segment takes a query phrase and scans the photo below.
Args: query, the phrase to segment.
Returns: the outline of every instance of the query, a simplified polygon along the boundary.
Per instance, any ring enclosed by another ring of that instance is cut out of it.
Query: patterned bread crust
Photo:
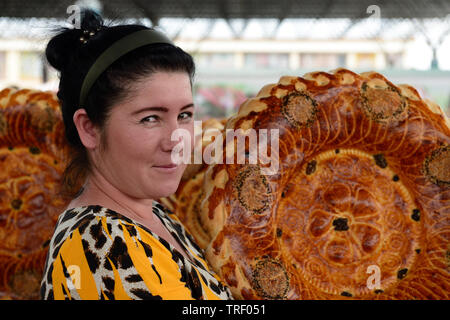
[[[448,118],[436,104],[422,99],[412,86],[393,84],[380,74],[373,72],[358,74],[339,68],[331,73],[315,72],[299,77],[282,77],[278,83],[263,87],[257,96],[242,104],[238,113],[227,122],[226,129],[279,129],[279,171],[273,175],[262,175],[259,169],[265,165],[237,164],[217,164],[209,166],[206,171],[200,220],[212,240],[206,251],[209,263],[228,285],[236,298],[251,299],[449,299],[450,292],[450,127]],[[226,148],[235,143],[227,141]]]
[[[6,88],[0,92],[0,257],[0,297],[15,299],[32,299],[40,297],[38,291],[42,275],[48,244],[53,232],[57,217],[69,201],[59,194],[61,176],[66,164],[68,151],[64,134],[64,128],[57,98],[55,93],[24,89]]]

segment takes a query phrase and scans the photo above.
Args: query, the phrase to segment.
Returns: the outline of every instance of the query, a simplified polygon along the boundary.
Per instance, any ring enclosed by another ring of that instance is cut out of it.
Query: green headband
[[[130,34],[122,38],[114,43],[99,56],[89,70],[83,82],[80,93],[79,106],[82,107],[89,92],[89,91],[94,83],[103,72],[115,61],[127,53],[139,47],[150,44],[157,43],[163,43],[174,44],[171,40],[162,33],[158,31],[150,29],[145,29]]]

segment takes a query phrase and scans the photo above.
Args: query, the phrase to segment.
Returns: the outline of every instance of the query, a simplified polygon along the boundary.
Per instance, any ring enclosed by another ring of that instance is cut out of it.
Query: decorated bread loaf
[[[225,129],[277,132],[279,145],[277,151],[268,144],[268,155],[277,162],[277,170],[270,175],[262,171],[269,163],[218,163],[209,165],[205,172],[199,221],[209,242],[206,251],[208,261],[238,299],[449,299],[450,294],[450,121],[437,105],[423,99],[413,87],[406,85],[394,85],[381,74],[373,72],[358,74],[342,68],[330,73],[316,72],[299,77],[282,77],[277,84],[267,85],[253,98],[241,105],[237,114],[228,120]],[[224,141],[223,155],[236,142]],[[253,144],[245,142],[245,155],[249,154]],[[238,148],[233,148],[237,160]]]
[[[64,133],[64,128],[57,98],[54,93],[23,89],[9,88],[0,91],[0,298],[21,299],[39,299],[39,289],[48,245],[53,233],[57,217],[62,212],[68,200],[60,194],[60,180],[67,161],[67,149]]]

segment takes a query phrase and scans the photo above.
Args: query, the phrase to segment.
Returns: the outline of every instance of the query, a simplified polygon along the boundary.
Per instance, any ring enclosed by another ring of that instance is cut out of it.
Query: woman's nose
[[[165,127],[161,141],[161,147],[163,151],[168,152],[172,152],[172,151],[178,143],[179,144],[182,139],[179,135],[174,135],[174,133],[178,128],[179,130],[179,126],[177,121],[173,122],[173,121],[169,123],[168,122],[166,126]]]

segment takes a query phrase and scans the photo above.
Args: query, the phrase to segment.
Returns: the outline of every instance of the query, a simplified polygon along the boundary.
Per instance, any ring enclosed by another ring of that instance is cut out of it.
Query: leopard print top
[[[191,259],[186,259],[175,247],[142,225],[110,209],[97,205],[84,206],[70,209],[63,212],[58,219],[49,249],[40,291],[42,299],[175,299],[179,300],[196,299],[232,299],[230,291],[208,267],[202,251],[194,242],[191,236],[173,214],[159,203],[153,201],[153,212],[186,251]]]

